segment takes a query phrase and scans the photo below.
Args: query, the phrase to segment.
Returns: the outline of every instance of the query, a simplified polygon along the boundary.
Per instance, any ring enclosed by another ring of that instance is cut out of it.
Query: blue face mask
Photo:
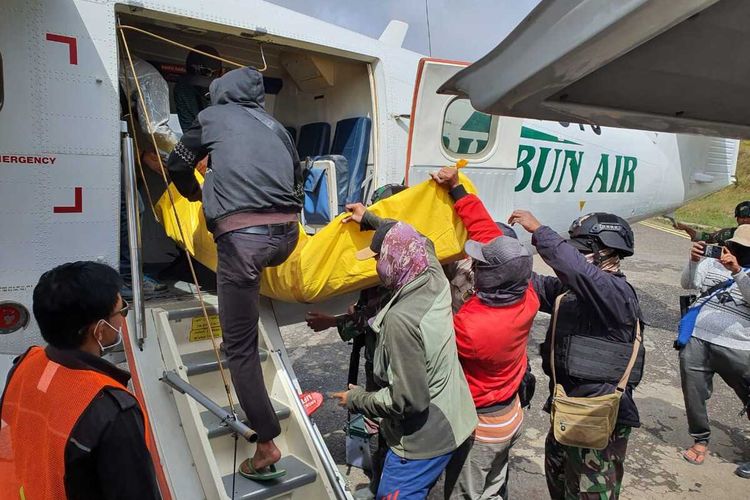
[[[111,351],[122,343],[123,340],[122,335],[122,327],[116,328],[108,322],[103,319],[98,322],[103,323],[117,332],[117,336],[115,340],[111,345],[103,346],[100,340],[95,337],[101,351],[101,356]]]

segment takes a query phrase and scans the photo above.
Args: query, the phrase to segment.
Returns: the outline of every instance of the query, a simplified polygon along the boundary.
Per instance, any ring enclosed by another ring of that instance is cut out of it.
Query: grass
[[[680,221],[716,228],[732,227],[736,225],[734,214],[734,208],[741,201],[750,200],[750,140],[741,141],[736,174],[737,181],[735,185],[727,187],[717,192],[691,202],[685,205],[676,211],[676,218]]]

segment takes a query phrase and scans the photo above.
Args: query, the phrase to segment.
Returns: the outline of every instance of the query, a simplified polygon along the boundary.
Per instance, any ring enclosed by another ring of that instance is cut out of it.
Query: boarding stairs
[[[284,498],[305,500],[351,498],[315,424],[306,414],[299,398],[300,389],[285,350],[271,302],[263,298],[259,326],[259,343],[265,386],[281,424],[282,432],[275,442],[283,454],[278,467],[286,469],[287,475],[277,480],[262,482],[251,481],[234,472],[234,454],[236,433],[217,416],[196,400],[195,394],[203,395],[213,405],[229,410],[228,400],[199,300],[192,294],[182,297],[147,301],[145,308],[142,350],[135,335],[129,335],[129,364],[138,380],[151,422],[163,471],[173,499],[255,499]],[[254,444],[240,436],[236,439],[237,449],[236,466],[254,453]],[[203,294],[213,326],[219,334],[216,296]],[[239,420],[247,425],[236,395],[231,387],[233,399]],[[221,352],[222,363],[231,386],[228,368]],[[129,331],[135,331],[134,319],[129,318]],[[184,393],[173,382],[190,389]]]

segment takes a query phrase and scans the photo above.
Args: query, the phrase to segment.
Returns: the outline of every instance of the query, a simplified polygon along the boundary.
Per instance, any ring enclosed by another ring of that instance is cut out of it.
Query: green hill
[[[734,208],[739,202],[750,199],[750,140],[741,141],[736,174],[737,181],[735,185],[727,187],[722,190],[691,202],[685,205],[676,211],[676,217],[679,221],[719,228],[737,225],[734,216]]]

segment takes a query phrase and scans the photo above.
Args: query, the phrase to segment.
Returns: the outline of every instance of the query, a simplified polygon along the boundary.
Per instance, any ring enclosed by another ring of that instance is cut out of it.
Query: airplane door
[[[517,154],[522,120],[488,115],[474,110],[468,100],[449,95],[440,95],[435,92],[443,83],[468,64],[466,63],[425,58],[419,64],[412,108],[407,156],[406,183],[411,186],[429,178],[429,173],[443,166],[455,164],[459,159],[465,159],[470,163],[461,171],[470,177],[482,199],[495,220],[505,220],[512,211],[516,172]]]

